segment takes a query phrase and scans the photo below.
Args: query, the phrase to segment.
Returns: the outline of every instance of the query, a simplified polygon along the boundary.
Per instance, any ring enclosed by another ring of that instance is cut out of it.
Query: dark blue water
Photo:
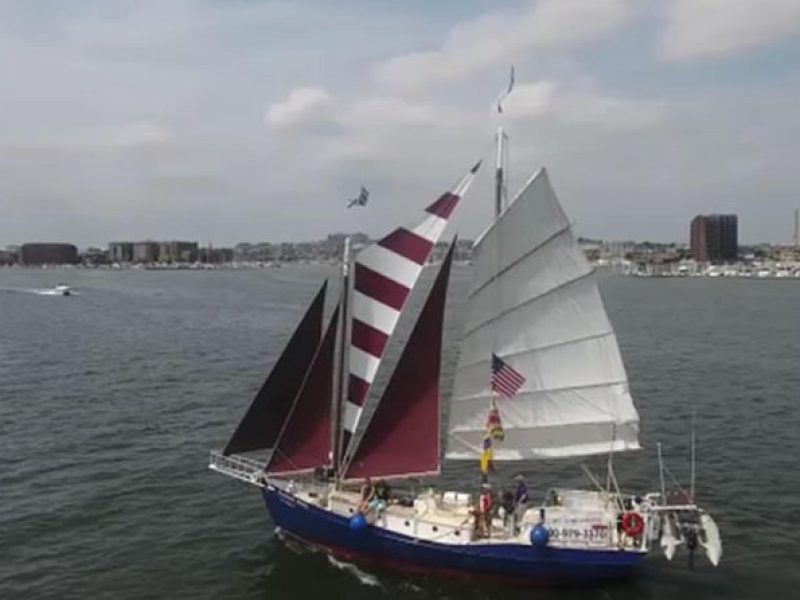
[[[622,348],[642,422],[643,453],[617,456],[615,463],[624,492],[658,488],[654,443],[662,441],[674,475],[688,481],[689,425],[693,408],[697,410],[698,452],[697,493],[721,526],[725,548],[722,566],[713,570],[702,558],[694,571],[686,570],[684,556],[669,564],[655,555],[635,580],[583,589],[535,592],[471,586],[357,570],[280,542],[255,489],[207,471],[207,450],[223,446],[327,270],[309,267],[260,271],[170,272],[138,271],[30,271],[0,268],[0,598],[427,598],[677,598],[798,598],[800,545],[800,476],[796,465],[800,452],[800,285],[794,281],[602,279],[602,290]],[[523,464],[534,488],[542,492],[551,484],[585,484],[577,461]],[[447,339],[455,341],[467,272],[455,270]],[[444,486],[462,486],[475,480],[475,466],[445,464]],[[54,285],[59,280],[75,286],[81,295],[69,298],[36,295],[32,290]],[[456,356],[446,356],[445,389]],[[598,471],[604,458],[586,461]]]

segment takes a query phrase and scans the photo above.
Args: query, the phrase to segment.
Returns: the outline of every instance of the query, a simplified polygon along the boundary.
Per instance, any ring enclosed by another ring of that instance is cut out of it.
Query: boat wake
[[[362,584],[371,587],[382,587],[382,585],[377,577],[362,570],[355,564],[340,560],[331,555],[326,553],[327,559],[332,566],[351,575]],[[276,537],[289,549],[297,554],[308,553],[316,554],[323,551],[311,545],[299,541],[291,535],[286,533],[283,529],[277,527],[274,532]]]
[[[67,295],[62,291],[54,289],[26,289],[24,290],[18,290],[22,292],[29,293],[44,296],[58,296],[73,295],[77,295],[77,292],[71,291]]]
[[[332,555],[328,555],[328,560],[331,565],[354,576],[361,584],[373,587],[382,587],[379,579],[375,576],[363,571],[357,566],[354,564],[339,560]]]
[[[5,293],[10,293],[31,294],[45,296],[63,296],[65,295],[62,290],[57,290],[54,288],[0,288],[0,292]],[[78,293],[71,289],[68,295],[78,295]]]

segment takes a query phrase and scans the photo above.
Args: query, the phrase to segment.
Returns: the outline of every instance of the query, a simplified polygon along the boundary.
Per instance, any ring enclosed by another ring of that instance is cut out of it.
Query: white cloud
[[[659,125],[664,120],[666,104],[660,101],[632,99],[599,92],[584,91],[568,92],[558,99],[554,112],[565,124],[584,125],[592,125],[599,129],[612,130],[633,130],[653,127]]]
[[[516,85],[511,95],[503,102],[504,112],[512,118],[523,118],[547,114],[552,109],[553,99],[558,86],[552,81],[541,81],[536,83]]]
[[[11,147],[19,149],[80,150],[118,150],[143,146],[149,146],[170,141],[174,137],[172,133],[157,123],[146,121],[135,121],[110,126],[89,128],[57,134],[19,137],[0,136],[0,146]]]
[[[417,88],[436,82],[458,79],[489,66],[501,64],[506,65],[513,63],[524,54],[536,50],[560,50],[572,48],[601,39],[629,22],[635,14],[634,2],[627,0],[541,0],[528,4],[520,11],[490,13],[455,26],[448,34],[443,44],[438,50],[400,55],[381,63],[374,72],[379,82],[400,88]]]
[[[389,97],[370,97],[356,102],[344,119],[352,125],[362,124],[379,126],[389,124],[400,126],[424,125],[436,123],[441,116],[436,107],[409,102],[402,99]]]
[[[126,123],[116,127],[98,130],[95,134],[88,137],[87,144],[117,148],[121,148],[162,143],[168,141],[173,137],[171,133],[156,123],[144,121]]]
[[[591,126],[592,130],[633,130],[656,126],[663,121],[666,108],[664,102],[653,100],[643,100],[623,97],[585,86],[571,88],[564,84],[557,84],[552,81],[543,81],[534,83],[518,85],[504,104],[504,112],[510,118],[516,121],[539,118],[555,120],[565,125]]]
[[[271,105],[267,110],[264,119],[267,124],[277,128],[286,128],[302,126],[326,121],[330,118],[335,107],[332,96],[324,89],[312,87],[301,87],[293,90],[285,101]]]
[[[673,0],[666,13],[667,26],[659,42],[658,50],[661,57],[667,60],[676,61],[730,55],[800,32],[800,0]]]
[[[496,119],[489,108],[511,62],[517,67],[517,87],[504,106],[511,143],[511,190],[542,163],[548,166],[570,217],[589,235],[680,239],[686,233],[686,216],[701,210],[740,210],[746,239],[768,239],[782,231],[780,217],[793,209],[799,134],[794,100],[800,92],[789,61],[774,64],[755,87],[746,73],[717,87],[713,62],[686,79],[678,94],[672,78],[664,85],[650,49],[659,8],[689,6],[672,0],[559,0],[450,3],[446,12],[433,3],[397,6],[348,0],[329,6],[310,0],[220,3],[203,0],[76,0],[63,9],[59,3],[0,2],[0,202],[5,210],[0,225],[0,244],[50,238],[103,244],[113,237],[186,237],[223,243],[263,239],[310,239],[333,230],[358,228],[376,234],[410,217],[482,155],[490,157]],[[752,14],[751,3],[731,0],[718,10],[727,20],[775,37],[796,23],[792,5],[763,0],[764,13]],[[491,212],[491,177],[483,173],[455,219],[466,237],[481,230]],[[732,44],[731,37],[707,29],[717,13],[716,4],[697,0],[684,28],[700,28],[694,36],[707,45]],[[342,204],[363,182],[374,195],[369,211],[345,212]],[[752,35],[735,34],[736,44],[752,43]],[[643,23],[641,32],[625,25]]]

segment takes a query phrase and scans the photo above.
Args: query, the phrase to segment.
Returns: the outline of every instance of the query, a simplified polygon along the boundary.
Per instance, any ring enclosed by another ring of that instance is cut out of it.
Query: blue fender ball
[[[364,530],[367,526],[367,522],[363,514],[359,513],[355,513],[349,520],[349,529],[354,532],[359,532]]]
[[[549,541],[549,531],[545,526],[539,523],[530,531],[530,541],[533,546],[538,549],[541,549],[546,547]]]

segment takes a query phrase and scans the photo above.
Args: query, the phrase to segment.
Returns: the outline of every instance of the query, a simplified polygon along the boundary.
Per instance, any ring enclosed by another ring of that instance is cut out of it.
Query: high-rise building
[[[64,264],[74,264],[78,263],[78,253],[75,245],[63,243],[27,243],[20,246],[19,257],[20,264],[25,265]]]
[[[691,252],[697,262],[711,262],[736,261],[738,254],[738,217],[734,214],[712,214],[710,215],[698,215],[691,221]]]

